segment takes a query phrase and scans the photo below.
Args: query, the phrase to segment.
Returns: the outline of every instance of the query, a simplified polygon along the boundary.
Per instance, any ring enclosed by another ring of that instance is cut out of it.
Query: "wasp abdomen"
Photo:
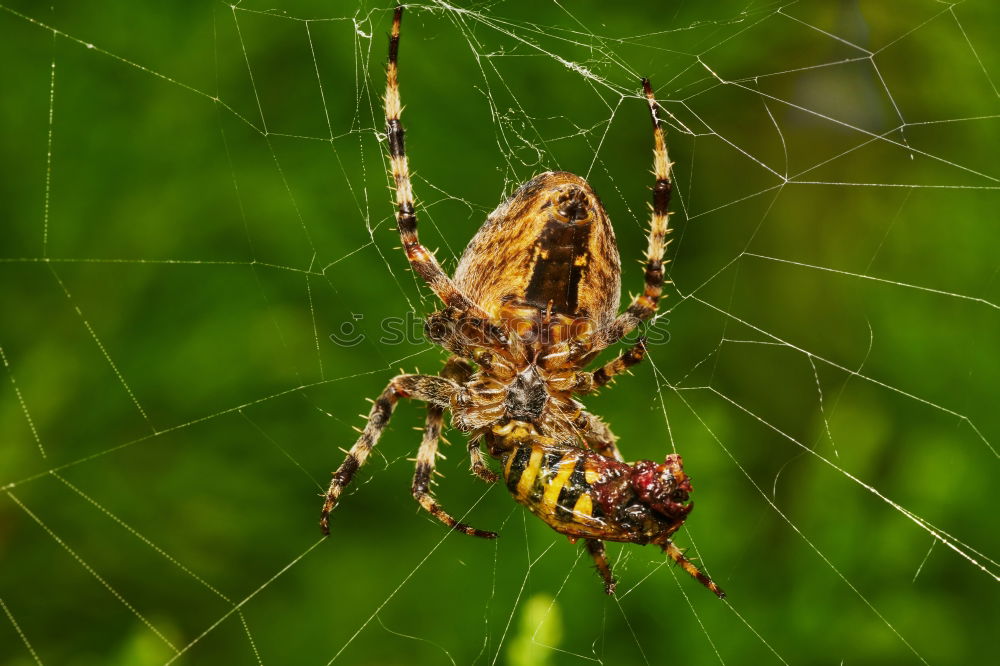
[[[588,475],[588,456],[586,450],[570,447],[551,447],[525,443],[510,452],[504,459],[504,478],[508,488],[516,500],[541,518],[556,530],[572,536],[597,537],[606,532],[608,526],[603,519],[600,508],[595,512],[591,482],[597,479],[592,469]]]
[[[557,531],[572,537],[639,543],[659,543],[679,528],[691,507],[687,498],[692,486],[683,471],[681,457],[672,453],[662,464],[647,460],[627,464],[575,446],[555,444],[537,438],[523,441],[503,451],[501,457],[505,482],[515,499]]]

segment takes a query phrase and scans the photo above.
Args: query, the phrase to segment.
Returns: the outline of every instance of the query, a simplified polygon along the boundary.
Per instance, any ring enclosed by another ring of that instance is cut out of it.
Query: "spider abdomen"
[[[552,312],[563,314],[577,314],[580,283],[586,271],[590,258],[589,242],[592,229],[591,215],[588,203],[573,203],[571,207],[559,209],[549,216],[534,243],[530,278],[523,294],[523,302],[542,310],[551,308]],[[579,187],[561,195],[575,202],[579,199],[585,200],[586,194]]]
[[[617,313],[620,295],[620,259],[613,229],[599,197],[585,180],[569,172],[546,172],[536,176],[524,184],[491,214],[468,245],[455,272],[455,285],[493,318],[509,320],[514,312],[521,321],[510,322],[509,329],[531,328],[531,320],[540,320],[547,315],[558,315],[568,321],[584,318],[591,322],[591,331],[609,325]]]

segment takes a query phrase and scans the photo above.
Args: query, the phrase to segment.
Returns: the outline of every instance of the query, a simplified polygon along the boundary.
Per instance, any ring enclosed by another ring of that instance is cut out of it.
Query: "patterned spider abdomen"
[[[620,296],[620,259],[612,225],[598,196],[584,179],[569,172],[545,172],[529,180],[492,213],[468,245],[455,272],[455,285],[492,318],[505,322],[511,332],[532,342],[543,334],[552,334],[543,344],[555,344],[569,337],[592,333],[609,325],[616,317]]]
[[[502,437],[492,440],[502,464],[504,481],[515,499],[555,530],[573,539],[582,538],[643,544],[655,543],[661,545],[682,525],[693,505],[688,499],[691,487],[680,456],[672,453],[661,463],[645,460],[627,464],[572,445],[558,444],[549,438],[536,436],[527,438],[513,445],[504,442]]]

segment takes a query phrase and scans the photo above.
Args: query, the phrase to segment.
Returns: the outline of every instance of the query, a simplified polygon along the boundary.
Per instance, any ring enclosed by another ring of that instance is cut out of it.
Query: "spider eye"
[[[680,503],[686,502],[689,498],[689,494],[685,491],[680,489],[677,489],[671,493],[670,497],[673,502]]]

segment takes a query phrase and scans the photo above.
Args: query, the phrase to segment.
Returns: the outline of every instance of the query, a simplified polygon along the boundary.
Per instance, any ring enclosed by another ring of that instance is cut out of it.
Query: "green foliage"
[[[554,597],[544,593],[538,593],[527,599],[519,611],[519,624],[518,631],[512,638],[507,653],[507,665],[512,666],[547,666],[552,663],[553,649],[558,648],[563,637],[563,631],[559,606]]]
[[[482,220],[517,184],[548,168],[585,174],[604,199],[623,255],[625,292],[640,290],[652,139],[637,77],[650,75],[667,114],[675,179],[671,287],[647,362],[586,404],[612,425],[628,458],[659,458],[676,449],[693,479],[695,511],[676,539],[731,595],[721,603],[650,548],[610,545],[620,595],[607,599],[585,553],[515,506],[502,486],[487,488],[468,474],[464,435],[450,430],[436,495],[452,514],[502,535],[493,543],[448,534],[409,498],[423,409],[403,403],[372,459],[332,517],[332,537],[319,541],[319,496],[373,397],[399,368],[436,371],[445,355],[419,338],[395,345],[380,340],[385,317],[410,317],[414,325],[438,304],[407,270],[393,222],[380,116],[389,5],[327,2],[158,3],[13,0],[0,6],[0,156],[0,596],[0,665],[34,663],[27,641],[45,664],[165,663],[188,664],[488,664],[777,663],[848,664],[976,663],[995,651],[999,414],[997,225],[998,3],[915,0],[754,4],[733,0],[655,3],[539,2],[416,4],[408,8],[400,60],[404,114],[422,238],[450,270]],[[345,323],[366,336],[356,347],[334,342]]]

